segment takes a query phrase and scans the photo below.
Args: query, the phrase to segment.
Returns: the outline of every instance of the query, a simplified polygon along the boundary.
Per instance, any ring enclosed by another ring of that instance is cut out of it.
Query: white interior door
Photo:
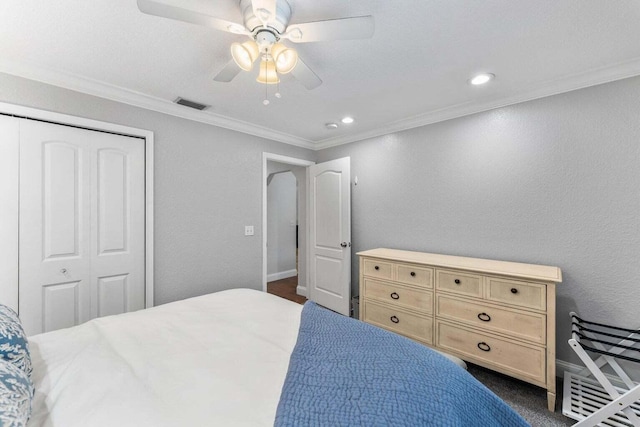
[[[27,334],[31,335],[80,324],[94,317],[144,308],[144,140],[65,126],[27,120],[20,120],[20,180],[19,313]]]
[[[350,312],[351,242],[350,215],[350,158],[347,157],[319,164],[309,166],[310,202],[310,299],[315,302],[337,312],[348,316]]]

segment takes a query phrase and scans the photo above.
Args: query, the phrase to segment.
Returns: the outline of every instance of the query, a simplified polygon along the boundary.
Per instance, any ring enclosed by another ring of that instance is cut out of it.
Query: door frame
[[[145,140],[145,308],[154,307],[154,182],[154,135],[152,131],[64,114],[6,103],[0,102],[0,114],[21,118],[37,120],[64,125],[140,138]],[[16,269],[19,261],[15,259]]]
[[[267,293],[267,192],[268,162],[270,161],[287,164],[294,166],[301,166],[308,167],[316,162],[267,152],[263,152],[262,179],[262,253],[262,290]],[[309,236],[309,193],[307,190],[305,203],[306,209],[306,226],[304,232],[306,237],[307,247],[305,253],[306,274],[305,281],[308,285],[309,263],[309,252],[308,248]],[[306,173],[306,181],[308,181],[308,170]]]

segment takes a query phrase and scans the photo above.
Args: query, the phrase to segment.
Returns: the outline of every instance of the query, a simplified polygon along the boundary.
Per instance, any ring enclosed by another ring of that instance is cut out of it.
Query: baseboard
[[[565,371],[569,372],[573,374],[577,374],[586,368],[582,365],[578,365],[568,362],[562,360],[556,359],[556,375],[559,377],[564,378]],[[604,374],[609,380],[614,385],[623,386],[622,381],[616,376],[605,372]],[[631,376],[633,380],[633,375],[631,375]]]
[[[308,298],[307,289],[307,287],[305,286],[298,285],[296,289],[296,292],[297,294]]]
[[[558,359],[556,359],[556,375],[559,377],[564,378],[565,371],[572,372],[570,373],[576,374],[586,368],[582,365],[578,365]]]
[[[294,269],[286,271],[270,274],[267,275],[267,282],[270,282],[287,278],[292,277],[297,275],[297,269]]]

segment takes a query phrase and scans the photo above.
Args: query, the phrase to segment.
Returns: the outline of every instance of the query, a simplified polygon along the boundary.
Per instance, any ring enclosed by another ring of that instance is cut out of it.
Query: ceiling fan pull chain
[[[265,88],[265,98],[263,102],[263,105],[268,106],[270,102],[268,98],[268,84],[264,84]]]

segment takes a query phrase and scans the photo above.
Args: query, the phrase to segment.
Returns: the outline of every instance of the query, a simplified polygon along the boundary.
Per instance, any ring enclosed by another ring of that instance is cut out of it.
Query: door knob
[[[342,242],[341,244],[340,242],[340,246],[343,248],[346,248],[348,244],[346,242]]]
[[[62,268],[60,271],[60,273],[65,274],[66,274],[68,270],[66,268]]]

